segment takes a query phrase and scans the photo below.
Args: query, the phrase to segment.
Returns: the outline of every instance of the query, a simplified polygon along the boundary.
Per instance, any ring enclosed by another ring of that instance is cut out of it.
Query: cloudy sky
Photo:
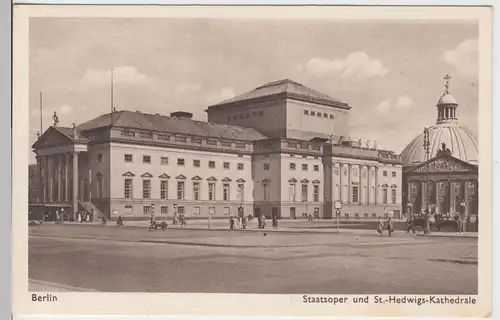
[[[436,122],[436,103],[444,88],[443,75],[452,75],[450,90],[459,103],[459,120],[473,131],[477,131],[478,75],[478,27],[475,21],[389,21],[275,20],[142,19],[103,19],[35,18],[30,23],[30,138],[33,143],[40,127],[39,92],[44,94],[44,131],[50,125],[53,111],[57,112],[62,126],[83,122],[110,111],[110,69],[114,69],[115,88],[114,100],[116,109],[166,114],[180,110],[192,111],[195,119],[206,120],[204,109],[208,106],[271,81],[288,78],[347,102],[352,106],[350,120],[351,137],[378,140],[379,147],[400,152],[408,142],[425,127]]]

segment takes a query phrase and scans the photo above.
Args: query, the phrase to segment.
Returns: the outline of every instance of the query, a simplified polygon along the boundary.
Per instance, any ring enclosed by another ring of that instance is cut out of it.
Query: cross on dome
[[[448,94],[449,92],[449,81],[453,78],[447,74],[442,78],[445,80],[445,93]]]

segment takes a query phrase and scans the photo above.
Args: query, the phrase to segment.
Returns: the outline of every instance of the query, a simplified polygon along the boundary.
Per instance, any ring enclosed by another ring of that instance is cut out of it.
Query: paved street
[[[65,290],[131,292],[170,292],[293,293],[412,294],[477,294],[477,239],[417,237],[398,232],[392,237],[379,237],[374,232],[317,234],[287,233],[238,232],[193,230],[168,230],[164,232],[149,232],[144,228],[121,228],[101,226],[57,225],[45,225],[30,228],[29,249],[29,278],[34,281],[30,285],[32,290],[47,290],[59,286]]]

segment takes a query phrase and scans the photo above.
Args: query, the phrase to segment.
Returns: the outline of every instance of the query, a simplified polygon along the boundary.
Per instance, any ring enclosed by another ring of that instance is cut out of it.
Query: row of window
[[[334,114],[330,114],[326,113],[312,111],[308,110],[304,110],[304,115],[316,116],[317,117],[327,119],[335,119],[335,118]]]
[[[296,164],[294,163],[289,163],[289,169],[293,171],[296,170]],[[308,164],[303,164],[301,165],[302,171],[307,171],[308,169]],[[313,167],[313,171],[317,171],[316,172],[320,170],[320,166],[318,165],[314,165]]]
[[[153,210],[152,206],[148,205],[143,206],[143,214],[148,216],[158,213]],[[160,215],[169,215],[169,206],[160,206]],[[184,206],[177,206],[177,213],[179,216],[183,216],[186,214],[186,210]],[[133,205],[126,205],[124,213],[129,215],[133,214]],[[193,208],[192,215],[196,216],[201,214],[201,209],[198,205]],[[231,211],[231,207],[223,207],[223,215],[230,215]],[[211,215],[216,215],[216,207],[208,207],[208,213]]]
[[[167,157],[160,157],[160,164],[163,165],[168,165],[169,163],[169,158]],[[143,163],[147,164],[151,164],[151,156],[147,155],[143,155]],[[125,154],[124,157],[125,162],[133,162],[133,158],[132,154]],[[185,166],[186,162],[184,158],[177,158],[177,165],[180,166]],[[198,168],[202,167],[201,166],[201,161],[196,159],[194,160],[193,161],[193,167]],[[216,162],[214,161],[208,161],[208,168],[213,169],[217,168],[216,167]],[[230,169],[230,163],[228,162],[223,162],[223,168],[226,169]],[[240,170],[244,170],[244,164],[242,163],[238,163],[237,165],[237,169]]]
[[[205,139],[190,137],[189,140],[192,143],[201,145],[204,140],[205,140],[206,145],[218,146],[218,140],[210,139]],[[246,147],[246,144],[241,142],[220,141],[220,145],[224,147],[233,147],[243,149]],[[121,136],[130,137],[136,137],[136,132],[128,130],[121,130]],[[156,134],[156,139],[159,140],[167,141],[171,140],[171,135],[167,134]],[[139,135],[140,138],[151,139],[154,137],[152,132],[140,132]],[[187,142],[189,137],[184,136],[174,135],[174,141],[179,142]]]
[[[262,116],[264,115],[264,111],[263,110],[259,110],[257,111],[248,112],[244,113],[241,113],[229,115],[227,117],[227,121],[235,121],[239,119],[244,119],[252,117]]]
[[[301,185],[301,201],[303,202],[307,202],[309,198],[308,193],[309,195],[309,185],[304,183],[302,184]],[[296,201],[296,184],[294,183],[290,183],[289,186],[289,200],[292,201]],[[318,185],[313,185],[313,202],[319,202],[320,200],[320,186]]]
[[[151,180],[146,180],[142,180],[142,199],[151,199],[152,188],[152,184]],[[127,178],[124,181],[124,198],[129,199],[133,199],[133,179]],[[185,193],[186,185],[185,181],[177,181],[175,199],[180,200],[185,200]],[[201,182],[192,181],[192,195],[191,199],[195,201],[201,201]],[[168,188],[169,180],[160,180],[160,199],[165,200],[169,199]],[[216,182],[209,182],[207,192],[207,200],[211,201],[215,201],[217,197],[216,192]],[[224,201],[231,201],[231,183],[223,183],[222,188],[223,186],[222,199]],[[244,202],[244,183],[237,183],[237,200]]]

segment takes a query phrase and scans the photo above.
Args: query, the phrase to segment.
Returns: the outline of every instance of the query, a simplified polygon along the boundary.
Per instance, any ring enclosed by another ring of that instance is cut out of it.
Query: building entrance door
[[[275,218],[279,219],[281,218],[279,214],[279,211],[277,207],[273,207],[272,210],[272,217],[277,217]]]
[[[296,219],[296,208],[294,207],[290,207],[290,218],[292,219]]]

